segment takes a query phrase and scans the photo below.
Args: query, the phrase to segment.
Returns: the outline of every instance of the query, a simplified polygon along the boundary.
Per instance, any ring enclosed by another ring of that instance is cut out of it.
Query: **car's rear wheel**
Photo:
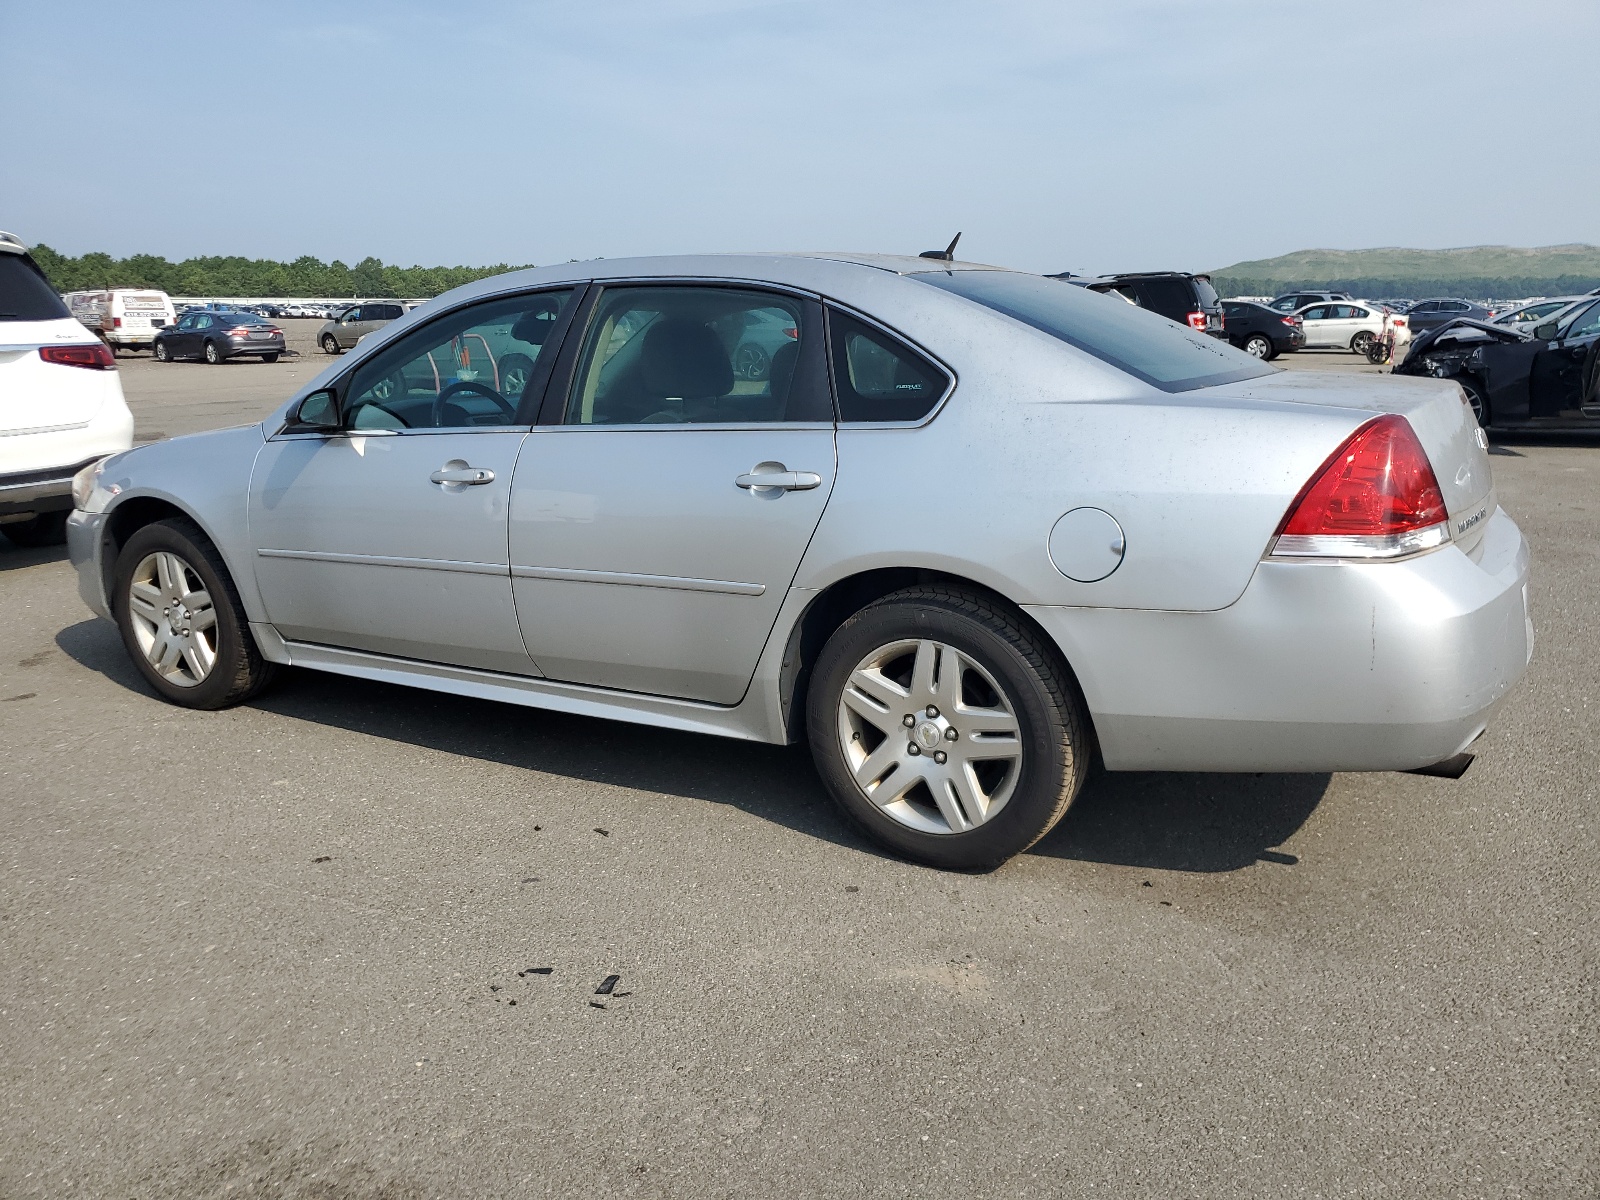
[[[1487,395],[1481,383],[1469,377],[1459,377],[1457,381],[1465,393],[1468,403],[1479,426],[1487,429],[1490,425],[1492,416]]]
[[[829,639],[817,661],[807,701],[808,734],[815,763],[830,793],[847,817],[878,842],[907,858],[946,869],[988,871],[1043,837],[1061,818],[1081,787],[1091,756],[1089,726],[1077,691],[1052,648],[1017,618],[977,595],[931,585],[890,594],[853,615]]]
[[[112,601],[113,613],[127,650],[142,675],[164,699],[190,708],[215,709],[240,703],[268,684],[276,668],[262,657],[250,633],[243,608],[221,556],[197,526],[185,519],[173,518],[142,527],[127,540],[117,558]]]
[[[1370,346],[1375,338],[1372,332],[1364,330],[1355,334],[1350,344],[1350,348],[1355,354],[1365,357]]]
[[[63,544],[66,539],[67,510],[37,514],[23,521],[0,525],[0,529],[16,546],[29,548]]]
[[[321,339],[320,344],[324,352],[330,355],[338,355],[340,352],[339,344],[332,334],[325,334]]]
[[[1259,359],[1268,360],[1273,357],[1273,348],[1270,339],[1262,334],[1254,334],[1247,338],[1243,346],[1245,352]]]
[[[268,353],[261,356],[263,362],[268,363],[274,363],[278,361],[280,356],[279,353]]]
[[[206,362],[213,365],[220,365],[226,362],[216,343],[212,341],[207,341],[204,346],[204,357]]]
[[[153,355],[156,360],[162,362],[170,362],[170,356],[166,343],[163,341],[158,341],[154,344],[153,351]]]

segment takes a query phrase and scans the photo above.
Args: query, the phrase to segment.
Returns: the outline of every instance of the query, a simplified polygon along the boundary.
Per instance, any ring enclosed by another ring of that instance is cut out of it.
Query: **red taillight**
[[[95,342],[88,344],[40,347],[39,354],[44,361],[55,364],[101,370],[116,370],[114,355],[104,343]]]
[[[1290,508],[1279,529],[1271,554],[1280,557],[1388,558],[1432,548],[1449,540],[1448,515],[1434,471],[1408,420],[1392,414],[1373,419],[1356,431],[1310,480]]]
[[[1198,330],[1205,330],[1207,326],[1207,320],[1205,312],[1197,310],[1187,313],[1187,322],[1191,328]]]
[[[1291,316],[1280,318],[1282,323],[1292,328],[1299,327],[1302,323],[1299,318]]]
[[[122,326],[123,322],[121,317],[113,317],[112,322],[114,328],[119,328]]]

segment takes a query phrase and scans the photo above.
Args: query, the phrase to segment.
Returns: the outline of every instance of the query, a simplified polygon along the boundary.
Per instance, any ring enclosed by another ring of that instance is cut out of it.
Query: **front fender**
[[[265,610],[257,590],[248,530],[248,496],[251,471],[264,440],[261,426],[253,425],[185,436],[136,448],[111,460],[101,478],[101,487],[118,489],[114,499],[105,507],[103,529],[121,541],[160,506],[170,506],[194,521],[217,548],[229,570],[249,620],[265,621]]]

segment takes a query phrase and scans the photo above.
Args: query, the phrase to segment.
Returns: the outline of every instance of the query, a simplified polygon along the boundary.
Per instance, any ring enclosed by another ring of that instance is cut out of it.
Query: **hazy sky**
[[[61,250],[358,259],[370,254],[401,265],[530,262],[684,251],[813,248],[920,252],[963,230],[962,256],[1031,270],[1202,269],[1303,248],[1600,242],[1600,124],[1594,107],[1600,7],[1596,0],[1383,2],[933,0],[590,0],[579,2],[258,3],[136,6],[0,0],[0,227]]]

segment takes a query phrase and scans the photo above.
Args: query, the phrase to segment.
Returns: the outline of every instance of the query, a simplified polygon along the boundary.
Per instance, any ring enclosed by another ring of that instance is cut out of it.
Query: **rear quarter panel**
[[[1175,394],[1162,393],[1044,334],[1008,320],[940,311],[902,314],[896,326],[938,352],[959,374],[957,389],[931,422],[918,428],[839,427],[836,488],[800,570],[796,586],[818,588],[859,571],[890,566],[922,567],[967,576],[1021,603],[1212,611],[1241,595],[1289,503],[1334,447],[1370,414],[1228,395],[1215,388]],[[1122,562],[1108,578],[1079,583],[1057,572],[1047,552],[1050,532],[1061,515],[1083,506],[1102,508],[1121,524],[1127,546]]]

